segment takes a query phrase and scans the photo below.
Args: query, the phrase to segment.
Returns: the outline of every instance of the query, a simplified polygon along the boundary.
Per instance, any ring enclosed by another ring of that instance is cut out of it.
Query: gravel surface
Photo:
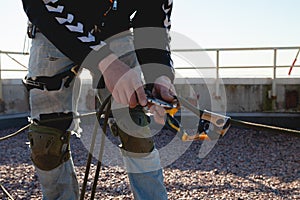
[[[227,134],[222,138],[218,140],[214,147],[205,157],[199,158],[202,142],[193,142],[185,152],[176,161],[169,165],[164,167],[165,184],[167,188],[169,199],[173,200],[186,199],[294,199],[300,199],[300,138],[277,134],[277,133],[264,132],[235,128],[230,128]],[[11,195],[15,199],[41,199],[40,185],[29,157],[26,132],[17,136],[1,142],[0,159],[0,183]],[[129,184],[128,179],[122,166],[104,166],[101,170],[97,188],[96,199],[133,199]],[[82,183],[84,175],[87,151],[83,144],[82,140],[72,136],[71,141],[71,147],[77,174],[80,184]],[[162,131],[154,137],[158,148],[159,149],[168,144],[174,136],[167,131]],[[85,199],[89,199],[91,187],[96,166],[96,161],[94,160],[92,166]],[[0,130],[0,137],[2,137],[17,130],[17,129]],[[0,199],[8,199],[1,189],[0,190]]]

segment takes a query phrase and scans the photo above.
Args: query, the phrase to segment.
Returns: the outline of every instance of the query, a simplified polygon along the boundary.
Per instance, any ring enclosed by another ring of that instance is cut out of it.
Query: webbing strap
[[[61,89],[62,85],[63,86],[67,88],[71,85],[70,84],[74,78],[76,76],[79,69],[79,66],[74,63],[69,64],[71,65],[67,65],[65,70],[53,76],[47,77],[48,76],[29,77],[26,76],[23,80],[23,84],[24,84],[28,91],[32,89],[36,89],[52,91]]]

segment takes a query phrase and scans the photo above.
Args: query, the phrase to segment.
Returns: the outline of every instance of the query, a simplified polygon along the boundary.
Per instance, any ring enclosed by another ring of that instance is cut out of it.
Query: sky
[[[300,46],[300,16],[299,12],[300,4],[300,0],[173,0],[174,5],[172,15],[172,30],[189,38],[195,42],[202,48],[218,48],[241,47],[268,47],[291,46]],[[26,30],[27,18],[23,10],[21,0],[0,0],[0,22],[1,26],[0,39],[0,50],[5,51],[28,51],[31,42],[26,37]]]
[[[300,18],[299,12],[300,4],[300,0],[188,0],[184,1],[174,0],[173,25],[173,30],[179,31],[196,40],[199,44],[205,48],[216,47],[246,47],[269,46],[300,46],[300,28],[299,24]]]

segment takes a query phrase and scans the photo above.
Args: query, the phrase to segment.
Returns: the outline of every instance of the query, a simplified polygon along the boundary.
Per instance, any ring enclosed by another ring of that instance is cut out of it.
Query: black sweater
[[[74,62],[88,69],[94,73],[99,73],[97,65],[103,58],[112,53],[107,44],[106,39],[120,32],[133,28],[135,49],[145,77],[146,81],[152,83],[158,76],[165,75],[174,80],[174,74],[169,46],[170,40],[169,34],[170,24],[170,17],[172,9],[172,0],[22,0],[24,9],[31,23],[37,26],[42,33],[62,52]],[[116,10],[113,8],[114,3],[118,4]]]

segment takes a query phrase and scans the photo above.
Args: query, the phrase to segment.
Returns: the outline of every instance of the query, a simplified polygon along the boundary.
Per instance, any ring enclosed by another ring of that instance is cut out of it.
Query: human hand
[[[117,55],[111,54],[105,58],[100,62],[98,66],[104,77],[105,82],[106,86],[111,93],[116,102],[125,105],[129,105],[130,109],[136,107],[137,105],[146,106],[147,102],[146,97],[141,78],[140,74],[136,71],[118,59]]]
[[[170,79],[166,76],[162,76],[158,78],[155,81],[152,93],[154,97],[164,100],[164,101],[172,103],[175,99],[176,94],[174,85],[172,83]],[[160,124],[165,124],[165,115],[166,113],[164,108],[160,106],[156,105],[152,105],[150,108],[150,111],[153,115],[155,121]]]

